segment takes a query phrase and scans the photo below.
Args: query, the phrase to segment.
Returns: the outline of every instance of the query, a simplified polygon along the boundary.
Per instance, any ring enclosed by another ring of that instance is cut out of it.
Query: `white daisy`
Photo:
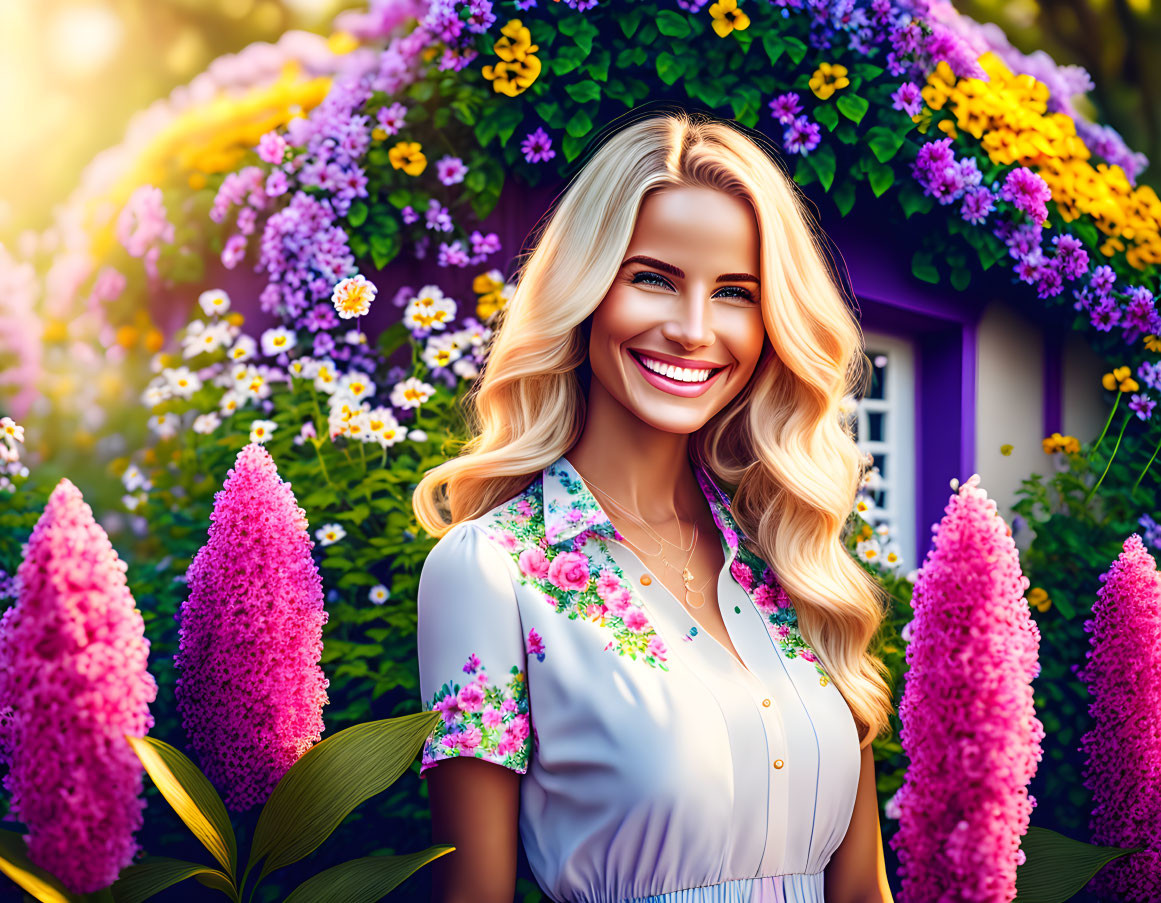
[[[413,441],[422,442],[427,440],[428,435],[425,431],[418,429],[412,429],[407,433],[407,437]]]
[[[219,408],[222,416],[227,417],[235,413],[240,407],[244,406],[246,400],[246,396],[237,390],[231,389],[224,393],[219,403]]]
[[[319,362],[308,356],[302,356],[290,362],[288,366],[288,373],[295,378],[314,379],[319,367]]]
[[[901,563],[902,559],[899,553],[898,548],[895,544],[890,544],[885,547],[883,552],[882,559],[885,564],[893,569],[898,567]]]
[[[446,328],[446,324],[454,319],[457,307],[455,300],[445,296],[438,286],[428,285],[421,288],[420,292],[409,302],[404,311],[404,322],[411,331],[424,330],[441,330]]]
[[[231,360],[239,362],[248,360],[254,357],[257,352],[257,344],[253,337],[244,334],[239,335],[230,349],[227,356]]]
[[[255,443],[264,444],[272,435],[277,426],[276,422],[269,420],[256,420],[251,424],[250,441]]]
[[[332,523],[321,526],[315,534],[321,545],[328,546],[341,540],[346,536],[346,532],[340,524],[336,523]]]
[[[334,362],[329,360],[324,360],[319,362],[319,366],[314,378],[314,385],[317,390],[330,394],[335,392],[338,384],[338,374],[335,368]]]
[[[416,378],[412,377],[397,384],[393,389],[390,396],[391,403],[397,407],[408,409],[417,408],[428,400],[434,393],[434,387]]]
[[[144,405],[149,408],[153,408],[161,404],[173,396],[172,390],[168,382],[164,380],[155,379],[142,391],[141,400]]]
[[[207,316],[226,314],[230,307],[230,299],[225,291],[218,289],[203,291],[199,296],[198,303]]]
[[[122,474],[121,478],[123,485],[127,492],[131,493],[141,489],[147,489],[152,487],[150,482],[136,464],[130,463]]]
[[[856,553],[865,561],[872,563],[880,563],[882,555],[882,549],[877,539],[872,538],[857,543],[856,548]]]
[[[866,522],[871,523],[873,516],[877,509],[875,502],[869,495],[859,494],[856,498],[854,509],[857,514]]]
[[[221,417],[215,412],[210,412],[197,416],[193,422],[192,428],[194,432],[204,435],[208,435],[214,432],[221,423]]]
[[[359,400],[372,396],[375,391],[375,387],[370,377],[357,371],[352,371],[339,379],[337,391],[349,393],[354,399]]]
[[[432,368],[444,368],[448,367],[462,356],[461,346],[455,335],[433,335],[427,342],[422,353],[422,358],[427,365]]]
[[[23,426],[17,425],[12,418],[5,416],[0,419],[0,432],[4,437],[6,441],[13,442],[24,442],[24,430]]]
[[[155,415],[149,418],[148,423],[149,428],[155,432],[159,439],[163,441],[174,438],[180,425],[180,420],[173,412],[161,415]]]
[[[267,356],[273,356],[288,351],[296,345],[296,336],[295,332],[285,327],[280,326],[265,330],[261,338],[261,346],[263,353]]]
[[[168,383],[175,396],[187,399],[202,387],[202,380],[186,366],[175,368],[167,368],[163,370],[162,375]]]
[[[389,597],[390,593],[386,586],[381,584],[377,584],[370,589],[368,596],[371,602],[378,605],[383,604]]]
[[[452,371],[462,379],[468,380],[475,379],[479,374],[479,368],[473,359],[467,357],[463,357],[455,361],[452,365]]]
[[[375,408],[368,412],[368,429],[374,438],[385,448],[395,444],[403,436],[399,425],[390,408],[381,406]]]

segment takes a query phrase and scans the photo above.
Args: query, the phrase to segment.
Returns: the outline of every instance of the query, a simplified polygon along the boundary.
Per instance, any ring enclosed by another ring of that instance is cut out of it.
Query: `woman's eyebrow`
[[[686,278],[684,271],[674,265],[643,255],[636,255],[624,261],[623,266],[633,263],[642,263],[682,279]],[[717,277],[716,282],[751,282],[759,285],[760,279],[748,273],[728,273]]]

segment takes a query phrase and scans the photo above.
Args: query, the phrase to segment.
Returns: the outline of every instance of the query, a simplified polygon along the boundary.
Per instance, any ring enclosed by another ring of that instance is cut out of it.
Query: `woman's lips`
[[[684,397],[697,397],[709,390],[729,367],[724,367],[718,370],[705,381],[693,383],[675,380],[653,371],[645,366],[634,352],[627,352],[647,382],[659,389],[668,393]]]

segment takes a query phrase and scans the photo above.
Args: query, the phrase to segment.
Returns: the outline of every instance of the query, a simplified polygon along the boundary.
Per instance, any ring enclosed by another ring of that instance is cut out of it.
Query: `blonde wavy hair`
[[[519,270],[518,287],[503,309],[485,366],[465,406],[471,435],[459,455],[426,472],[412,495],[417,521],[435,537],[513,497],[579,440],[587,402],[580,372],[587,371],[586,321],[604,298],[621,267],[643,199],[649,192],[668,187],[707,187],[731,193],[751,203],[760,229],[762,317],[772,350],[740,394],[691,436],[691,449],[721,484],[733,488],[732,512],[757,553],[769,563],[794,604],[801,633],[845,698],[858,727],[861,749],[879,734],[889,735],[892,698],[886,665],[867,652],[887,611],[885,593],[845,549],[843,534],[868,465],[839,406],[846,396],[863,388],[869,372],[861,329],[833,278],[798,186],[783,173],[774,152],[730,122],[682,110],[644,117],[612,133],[579,171],[538,228],[539,238]]]

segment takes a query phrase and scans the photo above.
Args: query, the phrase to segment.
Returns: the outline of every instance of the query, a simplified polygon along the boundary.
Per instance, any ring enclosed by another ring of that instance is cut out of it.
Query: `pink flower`
[[[610,612],[617,616],[622,616],[626,609],[632,605],[632,593],[626,588],[621,588],[607,598],[606,603]]]
[[[591,603],[586,606],[585,611],[586,616],[594,620],[600,619],[608,610],[605,605],[598,603]]]
[[[647,645],[647,652],[657,658],[663,660],[667,651],[667,647],[659,636],[654,636],[649,641]]]
[[[304,511],[298,506],[290,486],[279,478],[273,459],[261,445],[252,443],[241,449],[221,491],[217,492],[206,544],[197,552],[187,572],[189,596],[181,605],[176,697],[188,738],[207,777],[221,790],[227,807],[240,812],[264,801],[287,770],[318,741],[323,730],[322,708],[329,700],[325,689],[330,685],[318,663],[322,652],[322,629],[329,616],[324,608],[321,578],[310,554],[313,546]]]
[[[578,552],[562,552],[552,560],[547,573],[548,580],[554,585],[565,590],[584,590],[590,583],[590,565],[587,556]]]
[[[532,513],[532,508],[530,503],[527,499],[521,498],[516,505],[517,511],[521,518],[525,518],[530,517]]]
[[[620,578],[613,572],[607,569],[602,569],[596,583],[596,592],[601,599],[607,601],[611,595],[621,589],[622,584]]]
[[[530,628],[526,643],[526,650],[528,654],[536,654],[543,653],[544,649],[543,640],[537,632],[535,628]]]
[[[1093,792],[1090,822],[1092,844],[1145,848],[1141,852],[1110,862],[1090,881],[1089,890],[1103,898],[1152,900],[1161,899],[1161,824],[1156,817],[1161,801],[1161,701],[1156,681],[1126,679],[1126,664],[1139,674],[1156,674],[1158,666],[1157,636],[1161,635],[1161,580],[1154,559],[1136,532],[1123,543],[1123,551],[1100,580],[1102,585],[1084,627],[1091,636],[1086,666],[1076,672],[1090,690],[1093,728],[1081,738],[1081,748],[1087,755],[1083,785]]]
[[[529,729],[528,715],[523,713],[517,713],[510,722],[508,730],[511,736],[518,741],[528,737]]]
[[[547,575],[549,571],[549,562],[544,552],[538,547],[530,547],[520,553],[518,561],[519,567],[522,573],[529,577],[539,579]]]
[[[484,694],[477,683],[472,682],[461,689],[457,697],[460,708],[466,712],[471,712],[478,711],[482,706],[484,699]]]
[[[989,888],[988,897],[1013,899],[1020,837],[1027,832],[1031,807],[1026,791],[1041,756],[1042,725],[1036,717],[1031,682],[1038,673],[1039,632],[1023,594],[1030,583],[1021,573],[1016,546],[1005,523],[973,474],[952,497],[935,532],[934,546],[916,580],[913,595],[912,638],[906,652],[905,688],[899,707],[902,746],[911,763],[897,797],[900,827],[889,843],[899,854],[902,893],[907,899],[924,900],[945,897],[948,888]]]
[[[761,584],[753,590],[753,599],[758,608],[765,614],[769,614],[777,609],[776,598],[774,592],[769,585]]]
[[[501,704],[501,711],[506,712],[515,712],[517,709],[517,704],[515,700],[511,698],[505,698]]]
[[[450,724],[455,721],[458,716],[460,711],[457,697],[452,695],[448,695],[434,704],[433,711],[440,711],[445,724]]]
[[[470,752],[476,749],[479,745],[482,738],[482,732],[477,726],[469,726],[462,731],[457,737],[460,749],[466,752]]]
[[[735,580],[741,585],[744,590],[749,591],[753,585],[753,574],[751,568],[740,559],[735,558],[730,567],[730,571]]]
[[[518,545],[516,538],[513,534],[507,531],[500,531],[496,533],[491,534],[492,538],[499,542],[506,550],[511,551],[515,549]]]
[[[144,623],[125,580],[126,568],[76,486],[64,478],[56,486],[32,532],[17,572],[18,600],[0,616],[0,752],[10,768],[3,782],[10,795],[10,814],[28,827],[26,839],[30,861],[55,875],[69,890],[79,894],[100,890],[112,883],[140,850],[133,836],[143,823],[143,767],[122,733],[142,738],[155,723],[147,705],[155,700],[158,686],[147,670],[149,643],[144,636]]]
[[[502,712],[490,706],[484,709],[481,715],[481,721],[485,728],[492,728],[500,726],[503,721],[503,716]]]
[[[643,610],[639,607],[633,606],[626,611],[623,615],[623,619],[626,626],[630,630],[636,633],[644,632],[649,626],[648,620]]]

